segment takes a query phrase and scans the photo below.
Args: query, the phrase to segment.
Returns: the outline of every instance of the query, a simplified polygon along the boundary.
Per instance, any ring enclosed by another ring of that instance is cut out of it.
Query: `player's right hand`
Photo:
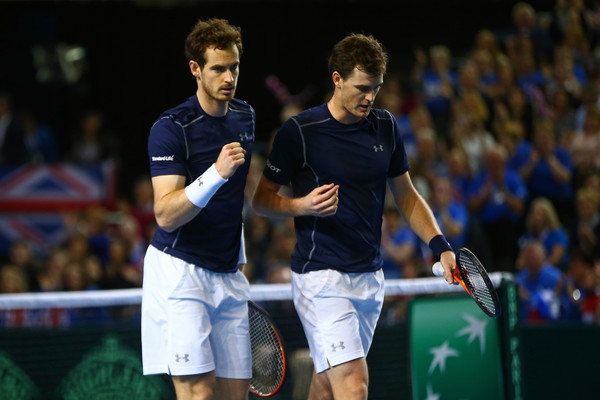
[[[337,212],[338,202],[338,195],[339,185],[327,184],[316,188],[307,195],[304,198],[307,209],[306,215],[310,215],[323,217],[333,215]]]
[[[216,162],[215,163],[215,167],[223,179],[227,179],[232,176],[239,166],[245,163],[245,157],[246,151],[239,142],[233,142],[223,146]]]

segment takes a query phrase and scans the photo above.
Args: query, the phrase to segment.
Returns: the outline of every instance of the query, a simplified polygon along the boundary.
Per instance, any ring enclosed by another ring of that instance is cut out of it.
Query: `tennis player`
[[[241,31],[224,20],[212,19],[198,22],[187,38],[185,48],[191,72],[197,83],[197,92],[183,103],[163,113],[151,128],[148,146],[154,196],[154,209],[158,226],[145,256],[142,307],[142,350],[144,374],[171,374],[178,400],[191,399],[247,399],[251,373],[251,359],[248,319],[249,284],[239,267],[245,260],[242,219],[243,197],[255,129],[255,112],[250,105],[234,98],[242,50]]]
[[[368,372],[366,358],[380,313],[384,296],[382,261],[380,250],[382,218],[387,181],[394,195],[397,206],[415,232],[428,243],[444,267],[444,277],[450,283],[455,283],[450,273],[455,267],[454,253],[442,234],[430,209],[411,183],[409,165],[397,122],[388,111],[371,108],[386,73],[387,55],[379,42],[371,36],[351,34],[335,45],[329,60],[329,68],[334,87],[333,97],[326,103],[305,111],[285,122],[277,133],[267,162],[253,198],[253,208],[260,214],[267,216],[294,216],[297,244],[292,255],[292,286],[294,303],[304,328],[315,368],[308,399],[366,399],[368,391]],[[279,196],[280,186],[292,184],[293,198]]]

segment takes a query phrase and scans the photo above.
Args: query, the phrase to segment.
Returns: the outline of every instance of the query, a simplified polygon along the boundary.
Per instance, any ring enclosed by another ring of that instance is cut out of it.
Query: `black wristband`
[[[439,260],[441,254],[446,251],[452,251],[452,248],[444,236],[440,234],[433,237],[429,242],[429,246],[433,253],[436,259]]]

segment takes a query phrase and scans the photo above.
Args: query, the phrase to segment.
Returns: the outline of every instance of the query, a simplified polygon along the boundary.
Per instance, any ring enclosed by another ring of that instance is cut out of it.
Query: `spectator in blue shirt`
[[[544,247],[548,262],[564,271],[567,269],[569,258],[568,252],[569,248],[569,238],[566,230],[561,223],[555,208],[549,199],[541,197],[533,200],[531,207],[527,215],[526,224],[526,231],[522,236],[520,240],[522,245],[532,240],[540,241]]]
[[[469,224],[469,217],[468,210],[465,203],[458,201],[453,198],[452,184],[450,180],[447,176],[440,175],[434,180],[431,202],[431,207],[440,228],[446,237],[451,246],[455,249],[465,246],[467,235],[467,228]]]
[[[538,322],[558,319],[560,310],[559,299],[557,294],[557,290],[561,277],[561,273],[559,269],[548,263],[543,245],[537,241],[531,241],[524,247],[519,256],[519,262],[521,269],[516,275],[516,281],[518,286],[519,296],[519,314],[521,320],[531,322]]]
[[[513,270],[516,256],[516,240],[518,236],[518,222],[524,211],[527,192],[525,185],[519,175],[506,166],[507,158],[507,151],[502,145],[496,144],[487,150],[485,159],[486,165],[483,171],[475,177],[469,191],[468,207],[473,216],[479,220],[491,248],[493,263],[490,267],[491,270]]]
[[[573,196],[572,187],[573,165],[572,158],[568,150],[556,143],[554,127],[550,120],[541,120],[536,125],[533,147],[525,164],[517,168],[527,186],[529,198],[546,197],[552,202],[565,223],[573,216]]]

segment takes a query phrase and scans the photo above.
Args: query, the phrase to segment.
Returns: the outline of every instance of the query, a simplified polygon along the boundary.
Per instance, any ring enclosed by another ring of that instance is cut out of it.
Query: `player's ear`
[[[334,71],[332,74],[332,78],[335,88],[340,88],[341,82],[343,79],[339,73],[340,72]]]
[[[189,63],[190,70],[193,76],[198,79],[200,78],[200,67],[198,63],[196,61],[190,60]]]

